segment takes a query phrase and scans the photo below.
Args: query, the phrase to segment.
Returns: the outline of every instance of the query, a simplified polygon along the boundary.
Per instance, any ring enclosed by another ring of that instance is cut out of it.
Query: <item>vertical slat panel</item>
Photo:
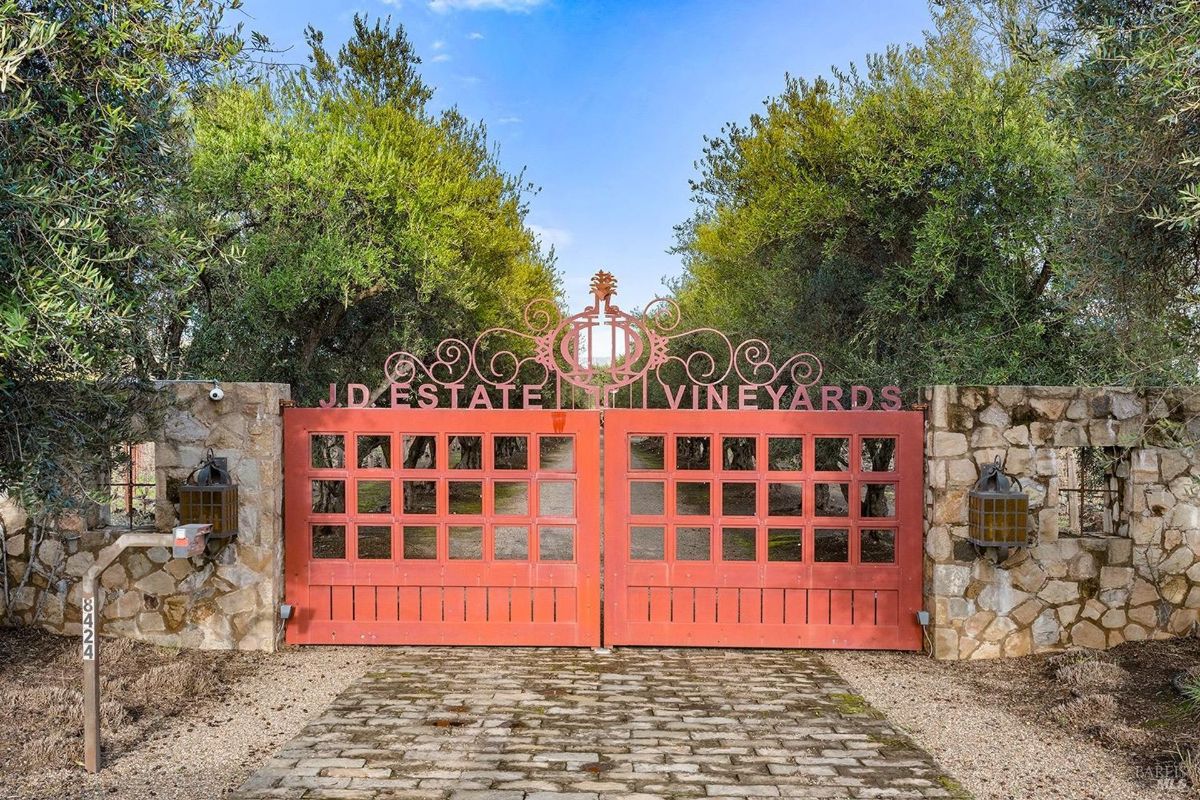
[[[398,587],[399,620],[403,622],[416,622],[421,620],[420,595],[420,588],[413,586]]]
[[[551,623],[555,621],[555,600],[553,587],[538,586],[533,588],[533,622],[538,623]]]
[[[332,591],[332,619],[336,621],[352,621],[354,617],[354,586],[333,586]]]
[[[671,622],[672,605],[671,600],[671,588],[662,586],[650,587],[649,594],[649,621],[653,623],[667,623]]]
[[[899,602],[898,591],[881,590],[876,593],[876,624],[882,626],[893,626],[899,623]]]
[[[766,624],[782,624],[784,620],[784,590],[779,588],[767,588],[762,591],[762,621]]]
[[[875,611],[875,590],[853,590],[853,624],[857,626],[876,626]]]
[[[739,624],[759,625],[762,621],[762,590],[754,587],[744,587],[739,590]]]
[[[830,591],[830,624],[837,625],[852,625],[852,608],[853,594],[851,590],[835,589]]]
[[[443,602],[443,619],[447,624],[462,623],[466,621],[465,594],[465,588],[458,586],[448,586],[442,588]]]
[[[722,587],[717,590],[717,622],[721,624],[728,624],[737,625],[739,618],[739,594],[737,588]]]
[[[699,587],[695,590],[695,623],[700,624],[712,624],[716,622],[717,592],[715,588],[709,587]]]
[[[466,622],[471,623],[484,623],[488,621],[488,588],[480,586],[473,586],[465,588],[466,598]]]
[[[807,599],[808,589],[785,589],[784,594],[784,621],[789,625],[806,625],[808,621]]]
[[[382,622],[398,622],[398,598],[397,587],[391,586],[376,587],[376,618]]]
[[[369,622],[377,620],[376,595],[376,587],[372,586],[353,586],[354,602],[353,612],[355,621],[360,622]]]
[[[693,623],[694,617],[693,589],[686,587],[676,587],[670,590],[672,606],[671,616],[673,621],[677,623]]]
[[[532,600],[531,590],[527,587],[512,587],[511,592],[511,621],[515,623],[527,623],[533,620],[531,604]]]
[[[332,620],[332,606],[331,587],[315,585],[310,587],[309,595],[312,612],[312,619],[320,621]]]
[[[649,592],[647,587],[635,587],[627,588],[626,597],[626,605],[627,619],[631,622],[648,622],[650,618],[649,605]]]
[[[808,593],[808,625],[830,625],[830,593],[828,589],[811,589]]]
[[[487,592],[487,618],[489,622],[497,622],[506,623],[510,621],[510,587],[488,587]]]
[[[420,618],[422,622],[443,622],[443,589],[439,586],[422,586],[420,590]]]
[[[575,587],[556,587],[555,592],[555,613],[556,621],[560,623],[573,623],[577,621],[578,615],[578,595]]]

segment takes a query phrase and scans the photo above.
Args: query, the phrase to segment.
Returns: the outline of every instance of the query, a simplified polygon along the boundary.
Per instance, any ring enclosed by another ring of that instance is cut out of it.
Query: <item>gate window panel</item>
[[[804,460],[805,441],[804,437],[784,436],[768,436],[767,440],[768,448],[768,471],[802,471],[804,467]]]
[[[804,532],[803,528],[796,528],[770,527],[767,531],[767,560],[773,562],[792,562],[797,563],[803,561],[803,546]]]
[[[630,482],[630,514],[638,516],[661,515],[665,513],[665,481],[660,480],[654,481],[637,480]]]
[[[711,515],[712,499],[711,483],[707,481],[676,481],[674,485],[675,493],[675,515],[680,516],[707,516]]]
[[[733,516],[741,516],[752,517],[757,515],[757,483],[743,482],[721,481],[721,514],[726,517]]]
[[[897,440],[893,437],[871,437],[863,436],[861,440],[860,453],[861,463],[860,468],[862,472],[896,472],[896,448]]]
[[[448,555],[451,560],[483,560],[483,525],[451,525],[448,529]]]
[[[675,542],[675,561],[710,561],[712,557],[712,528],[708,526],[677,526]]]
[[[493,558],[498,561],[525,561],[529,559],[529,547],[530,527],[526,525],[499,525],[494,528]]]
[[[438,556],[437,549],[437,526],[431,525],[404,525],[403,530],[403,558],[407,560],[436,560]]]
[[[819,527],[814,530],[814,561],[818,563],[849,563],[849,549],[850,533],[848,528],[833,528]]]
[[[392,436],[388,434],[372,434],[356,436],[356,462],[358,469],[389,469],[392,465]]]
[[[896,485],[888,483],[860,483],[858,487],[860,498],[859,515],[864,518],[894,518],[896,514]]]
[[[449,480],[448,485],[448,506],[450,515],[483,515],[483,481],[465,481]]]
[[[356,486],[356,506],[358,514],[390,514],[392,510],[392,482],[388,480],[358,480]]]
[[[344,480],[323,479],[312,481],[312,498],[311,511],[315,514],[341,514],[346,512],[346,484]]]
[[[656,561],[665,559],[665,526],[631,526],[630,531],[630,559],[637,561]]]
[[[493,491],[493,513],[498,516],[527,516],[529,512],[529,481],[519,481],[497,480],[492,483]]]
[[[712,436],[676,436],[675,441],[675,470],[712,470]]]
[[[437,480],[404,480],[402,484],[402,513],[408,515],[431,515],[437,513]]]
[[[529,458],[529,440],[527,436],[494,436],[493,441],[493,448],[494,468],[498,470],[528,470],[530,465]]]
[[[722,527],[722,560],[730,562],[752,562],[757,560],[756,537],[756,529],[752,527],[731,527]]]
[[[341,469],[345,467],[345,436],[340,434],[311,434],[310,439],[310,466],[315,469]]]
[[[538,511],[540,517],[572,517],[575,513],[575,482],[559,480],[539,480],[538,485]]]
[[[437,467],[437,436],[430,434],[405,434],[402,439],[402,453],[401,468],[407,470],[431,470]]]
[[[862,528],[859,534],[859,559],[860,563],[877,564],[894,564],[896,560],[896,530],[892,528]]]
[[[333,525],[319,524],[311,526],[311,554],[314,559],[346,559],[346,525]]]
[[[456,434],[448,437],[448,467],[453,470],[483,470],[483,435]]]
[[[753,471],[757,469],[758,460],[757,455],[757,438],[752,436],[724,436],[722,440],[722,460],[721,469],[728,471]]]
[[[814,438],[814,470],[820,472],[847,472],[850,467],[850,437],[822,437]]]
[[[665,470],[665,445],[666,437],[659,435],[637,435],[629,437],[629,462],[631,470]]]
[[[772,481],[767,484],[767,512],[770,517],[801,517],[804,513],[804,484],[800,482],[778,482]]]
[[[574,472],[575,442],[574,437],[566,436],[539,436],[538,459],[539,470],[546,472]]]
[[[392,529],[390,525],[357,525],[357,541],[356,558],[361,559],[392,559]]]
[[[813,514],[818,517],[847,517],[850,512],[850,482],[817,482],[814,486],[814,509]]]
[[[574,560],[575,544],[575,530],[573,526],[541,525],[538,530],[539,547],[538,552],[538,561],[561,561],[566,562]]]

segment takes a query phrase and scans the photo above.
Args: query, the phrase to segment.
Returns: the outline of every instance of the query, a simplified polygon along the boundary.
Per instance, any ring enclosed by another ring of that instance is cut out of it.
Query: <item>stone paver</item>
[[[623,648],[605,656],[588,650],[497,648],[405,648],[396,650],[343,694],[239,788],[237,798],[427,798],[431,800],[575,800],[714,797],[887,798],[951,797],[953,785],[931,758],[863,702],[812,652],[794,651]]]

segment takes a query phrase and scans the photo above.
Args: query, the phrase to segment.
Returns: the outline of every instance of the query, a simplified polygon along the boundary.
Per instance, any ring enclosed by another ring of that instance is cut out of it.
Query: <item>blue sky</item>
[[[619,278],[618,302],[632,311],[665,291],[662,279],[680,274],[680,259],[666,252],[673,242],[672,226],[691,216],[689,181],[706,134],[715,135],[726,121],[744,121],[782,87],[785,73],[812,78],[896,43],[917,42],[931,21],[925,0],[815,2],[756,0],[741,2],[600,2],[564,0],[357,0],[353,3],[306,0],[244,0],[244,25],[267,34],[277,48],[295,45],[284,61],[304,59],[303,28],[309,23],[324,31],[331,50],[347,38],[353,13],[387,16],[403,24],[422,59],[421,74],[435,90],[434,108],[456,105],[470,118],[484,121],[508,171],[522,170],[541,191],[531,199],[530,223],[555,247],[572,311],[586,301],[588,279],[598,269],[608,269]]]

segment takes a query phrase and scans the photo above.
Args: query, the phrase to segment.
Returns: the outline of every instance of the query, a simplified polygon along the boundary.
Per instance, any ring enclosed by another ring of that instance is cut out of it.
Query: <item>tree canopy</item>
[[[1122,205],[1101,189],[1102,159],[1118,157],[1123,137],[1149,117],[1171,126],[1187,104],[1152,88],[1156,81],[1127,78],[1145,108],[1122,109],[1085,74],[1100,69],[1123,75],[1108,39],[1124,40],[1098,24],[1090,38],[1078,33],[1072,50],[1064,31],[1083,29],[1066,11],[1042,17],[1018,3],[971,4],[950,1],[935,11],[936,26],[921,46],[895,47],[827,80],[787,78],[784,89],[745,125],[731,124],[706,144],[695,189],[696,214],[676,231],[686,270],[675,291],[690,319],[769,340],[784,347],[822,354],[831,380],[906,383],[1053,383],[1195,379],[1196,340],[1180,327],[1194,322],[1195,259],[1181,250],[1166,256],[1166,240],[1183,235],[1191,223],[1167,213],[1188,213],[1188,191],[1176,179],[1148,178],[1166,209],[1149,192],[1141,208]],[[1113,224],[1103,209],[1121,214],[1124,236],[1096,237],[1091,227]],[[1170,279],[1169,291],[1122,291],[1153,275]],[[1136,180],[1121,185],[1122,192],[1146,191]],[[1124,57],[1153,61],[1134,46]],[[1103,247],[1110,269],[1097,264],[1096,249]]]
[[[354,36],[334,55],[327,50],[320,32],[308,29],[309,66],[294,73],[226,83],[212,88],[196,106],[196,143],[190,188],[203,217],[221,219],[226,261],[209,269],[194,296],[195,334],[184,368],[197,376],[207,371],[222,378],[287,381],[306,400],[322,394],[321,385],[351,376],[377,376],[388,354],[400,349],[424,355],[445,336],[469,337],[494,324],[511,322],[530,299],[558,294],[553,262],[524,223],[529,184],[502,170],[482,128],[452,109],[436,116],[426,109],[431,93],[416,71],[419,61],[401,28],[354,17]]]
[[[205,262],[208,245],[177,225],[181,185],[187,179],[189,139],[181,102],[208,74],[235,59],[242,45],[237,30],[223,27],[223,13],[230,5],[209,0],[141,0],[103,5],[83,0],[0,0],[0,492],[19,496],[33,512],[73,505],[93,486],[94,473],[112,457],[112,445],[126,435],[145,395],[140,389],[151,375],[153,318],[180,289],[194,283]]]

